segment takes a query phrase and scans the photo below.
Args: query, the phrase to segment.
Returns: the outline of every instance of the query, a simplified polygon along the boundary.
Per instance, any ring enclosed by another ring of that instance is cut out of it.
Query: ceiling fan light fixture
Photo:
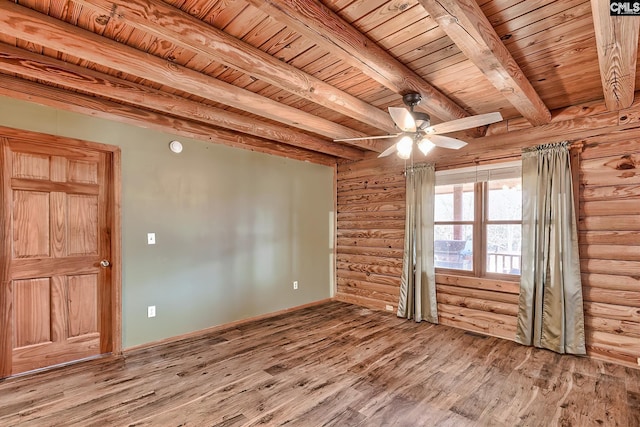
[[[409,136],[405,135],[400,139],[396,145],[398,157],[406,160],[410,158],[413,146],[413,139]]]
[[[411,155],[409,152],[409,154],[398,151],[397,154],[400,159],[406,160],[410,159]]]
[[[428,139],[423,137],[418,143],[418,147],[421,152],[426,156],[435,146],[435,144]]]

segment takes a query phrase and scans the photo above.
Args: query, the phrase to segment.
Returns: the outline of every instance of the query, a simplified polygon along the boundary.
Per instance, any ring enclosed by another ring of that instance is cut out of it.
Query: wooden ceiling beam
[[[318,45],[348,64],[360,70],[368,76],[396,93],[403,94],[411,92],[419,92],[423,97],[423,101],[419,108],[444,121],[467,117],[467,112],[374,42],[317,0],[246,0],[252,5],[303,35],[314,41]]]
[[[640,18],[636,16],[610,16],[609,1],[605,0],[591,0],[591,4],[602,85],[604,94],[605,104],[610,111],[614,111],[629,107],[633,103],[634,97],[637,55],[640,24]]]
[[[55,50],[144,79],[216,102],[221,103],[271,119],[286,125],[302,129],[334,139],[366,136],[365,134],[277,102],[187,68],[137,50],[133,48],[10,2],[3,0],[0,4],[0,33]],[[353,141],[351,145],[378,152],[382,151],[381,145],[375,141]]]
[[[352,160],[361,159],[364,154],[361,150],[329,141],[288,128],[196,102],[174,95],[120,79],[92,70],[0,43],[0,71],[40,80],[87,93],[97,97],[106,97],[143,108],[151,109],[182,118],[237,131],[270,140]]]
[[[336,88],[236,38],[231,36],[176,8],[158,0],[77,0],[78,4],[89,7],[118,21],[205,56],[212,60],[235,69],[308,100],[382,130],[392,133],[397,131],[393,122],[386,112]]]
[[[464,54],[470,60],[479,68],[486,77],[511,104],[531,123],[535,126],[548,123],[551,119],[550,112],[499,37],[491,24],[478,5],[477,0],[419,0],[423,7],[432,17]]]
[[[68,91],[0,74],[0,95],[56,108],[61,110],[74,112],[149,129],[153,129],[172,134],[249,150],[333,167],[336,163],[336,157],[255,137],[217,128],[183,119],[170,117],[165,115],[110,101],[97,99],[90,96],[72,93]]]

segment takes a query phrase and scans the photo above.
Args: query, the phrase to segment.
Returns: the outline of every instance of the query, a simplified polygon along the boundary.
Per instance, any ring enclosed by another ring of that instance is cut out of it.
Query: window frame
[[[489,206],[489,181],[499,180],[499,177],[479,180],[477,174],[479,170],[475,169],[476,175],[473,187],[474,195],[474,220],[456,221],[434,221],[434,227],[440,225],[472,225],[473,250],[472,269],[468,270],[440,267],[435,267],[435,273],[452,276],[462,276],[511,281],[519,281],[521,275],[491,272],[487,272],[488,255],[487,246],[487,225],[522,225],[522,218],[518,220],[489,220],[488,210]],[[493,165],[483,171],[506,169],[514,166],[515,162],[501,165]],[[440,183],[435,185],[463,185],[463,182],[448,183]],[[456,171],[452,169],[451,174],[455,175]],[[460,175],[464,174],[466,169],[461,171]],[[520,256],[520,266],[522,266],[522,260]],[[521,170],[518,175],[521,179]]]

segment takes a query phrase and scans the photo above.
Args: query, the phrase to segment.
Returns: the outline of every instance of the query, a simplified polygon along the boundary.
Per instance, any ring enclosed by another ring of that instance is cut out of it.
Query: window
[[[436,172],[435,204],[434,209],[434,248],[435,268],[440,269],[455,270],[459,273],[479,276],[520,275],[521,257],[522,197],[520,163],[512,163],[481,168],[468,168],[457,170]]]

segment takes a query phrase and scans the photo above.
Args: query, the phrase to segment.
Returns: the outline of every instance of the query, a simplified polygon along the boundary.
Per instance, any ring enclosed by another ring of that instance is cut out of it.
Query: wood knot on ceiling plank
[[[95,22],[99,25],[107,25],[107,24],[109,21],[109,16],[105,15],[100,15],[95,18]]]

